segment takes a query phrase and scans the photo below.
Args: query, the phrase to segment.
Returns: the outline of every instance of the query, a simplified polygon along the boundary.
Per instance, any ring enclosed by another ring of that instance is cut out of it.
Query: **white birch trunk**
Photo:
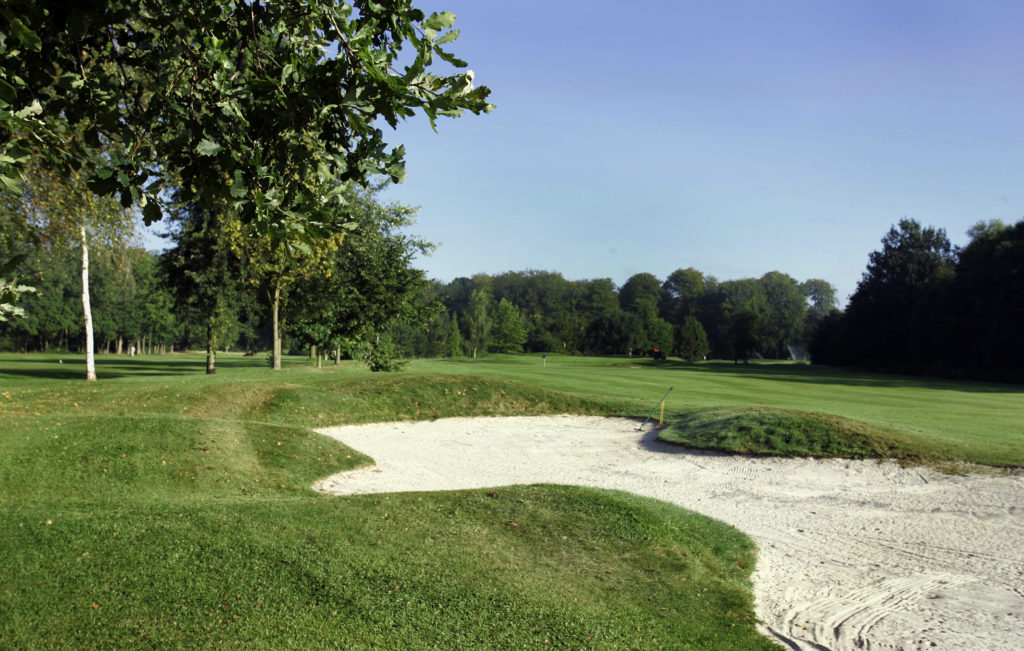
[[[84,220],[80,227],[82,250],[82,301],[84,314],[86,365],[86,381],[97,381],[95,362],[93,327],[88,280],[88,270],[89,266],[86,228],[85,228]]]
[[[276,283],[274,289],[272,304],[273,338],[272,361],[272,370],[281,370],[281,364],[282,346],[279,322],[280,283]]]

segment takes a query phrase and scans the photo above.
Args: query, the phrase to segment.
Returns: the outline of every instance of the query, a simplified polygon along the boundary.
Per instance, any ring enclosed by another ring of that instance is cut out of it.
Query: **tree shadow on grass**
[[[191,359],[160,358],[151,356],[131,358],[119,356],[96,356],[96,374],[100,380],[137,376],[175,376],[205,374],[205,360],[198,357]],[[26,378],[56,380],[83,380],[85,376],[85,358],[81,355],[56,356],[32,355],[11,355],[0,356],[0,378]],[[227,357],[217,359],[217,369],[228,371],[241,368],[266,367],[265,361],[260,357]]]
[[[1024,385],[991,383],[971,381],[950,380],[917,376],[878,373],[825,366],[786,362],[754,362],[747,364],[736,364],[725,361],[714,361],[691,363],[679,360],[656,361],[645,359],[632,362],[642,367],[681,370],[712,375],[754,378],[765,380],[822,385],[835,385],[886,388],[910,388],[981,393],[1024,393]]]

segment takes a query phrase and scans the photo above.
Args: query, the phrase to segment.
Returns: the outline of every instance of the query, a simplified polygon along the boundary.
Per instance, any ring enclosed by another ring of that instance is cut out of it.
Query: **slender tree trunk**
[[[273,337],[272,362],[272,370],[281,370],[281,336],[279,322],[280,284],[278,281],[274,286],[274,291],[272,303]]]
[[[207,345],[206,374],[214,374],[216,370],[215,367],[215,358],[216,354],[214,344],[214,326],[211,319],[207,324]]]
[[[88,257],[87,235],[84,220],[80,227],[80,231],[82,247],[82,266],[81,270],[82,282],[82,300],[84,317],[85,337],[86,369],[86,381],[97,381],[95,359],[92,317],[88,281],[88,270],[89,266]]]
[[[318,357],[318,349],[316,345],[312,345],[311,347],[310,345],[309,355],[309,359],[312,360],[316,357]]]
[[[317,351],[316,349],[316,366],[317,370],[322,368],[322,363],[323,357],[318,349]]]
[[[341,350],[340,346],[335,348],[334,355],[334,364],[339,366],[340,362],[340,358]]]

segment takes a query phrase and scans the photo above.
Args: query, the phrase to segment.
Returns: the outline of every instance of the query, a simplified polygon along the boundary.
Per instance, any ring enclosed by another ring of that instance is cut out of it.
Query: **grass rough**
[[[293,364],[277,375],[261,367],[227,363],[215,377],[202,376],[202,358],[174,356],[161,376],[162,359],[137,359],[139,373],[122,360],[108,360],[107,377],[96,385],[69,379],[54,361],[15,359],[14,372],[0,370],[0,576],[0,648],[538,648],[772,648],[755,630],[750,582],[756,551],[749,538],[724,524],[655,500],[587,488],[541,485],[449,492],[330,497],[312,492],[313,479],[371,462],[363,455],[308,428],[319,424],[484,414],[615,412],[616,404],[502,379],[414,373],[380,377],[346,365],[323,372]],[[191,372],[173,364],[191,359]]]

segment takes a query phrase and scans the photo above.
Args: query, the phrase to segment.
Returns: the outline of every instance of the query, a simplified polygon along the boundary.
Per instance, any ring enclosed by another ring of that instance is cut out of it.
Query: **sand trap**
[[[562,483],[623,490],[667,501],[732,524],[749,534],[761,549],[754,579],[757,615],[764,624],[762,632],[795,649],[915,649],[919,648],[1024,649],[1024,474],[947,476],[925,469],[903,469],[891,463],[739,457],[690,451],[656,442],[654,431],[637,432],[634,420],[561,416],[557,417],[470,418],[329,428],[321,431],[373,457],[378,465],[324,479],[314,486],[325,493],[340,494],[460,489],[534,483]]]

